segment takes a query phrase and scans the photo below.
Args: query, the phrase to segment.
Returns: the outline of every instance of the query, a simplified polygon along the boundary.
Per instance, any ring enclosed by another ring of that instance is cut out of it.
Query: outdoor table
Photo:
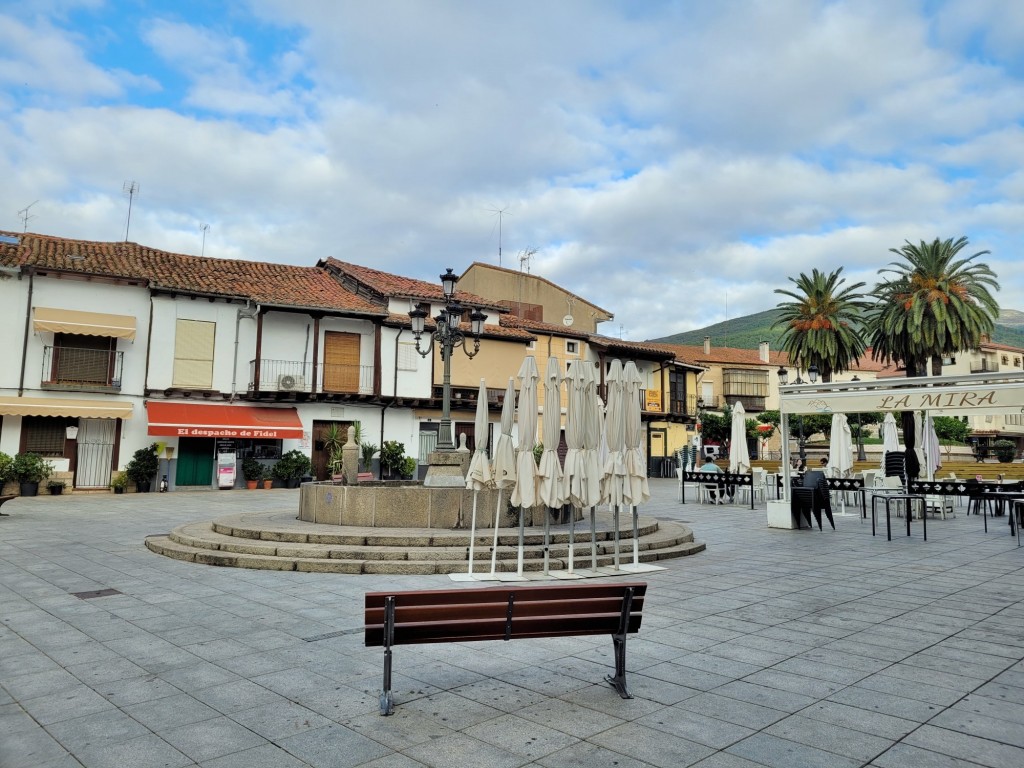
[[[921,506],[921,517],[924,541],[927,541],[927,515],[925,509],[925,497],[919,494],[900,492],[896,493],[876,493],[872,495],[872,535],[876,535],[876,501],[884,500],[887,526],[887,540],[891,541],[891,502],[896,501],[905,501],[907,508],[907,537],[911,535],[912,506],[914,501],[919,501]]]
[[[979,495],[982,500],[995,500],[1000,507],[1006,502],[1010,503],[1009,519],[1010,531],[1011,536],[1018,535],[1018,523],[1015,519],[1017,512],[1017,507],[1019,503],[1024,503],[1024,491],[997,491],[984,488]],[[986,503],[983,507],[984,530],[987,532],[987,516],[988,506]]]

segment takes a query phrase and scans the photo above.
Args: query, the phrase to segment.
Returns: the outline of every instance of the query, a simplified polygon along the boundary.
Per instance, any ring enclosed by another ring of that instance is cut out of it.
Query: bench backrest
[[[506,586],[483,589],[433,590],[366,593],[365,598],[365,646],[384,646],[385,601],[392,596],[395,600],[395,624],[392,644],[406,644],[479,640],[614,634],[619,631],[624,597],[630,587],[633,592],[627,631],[634,634],[640,628],[646,583],[629,583],[535,586]]]

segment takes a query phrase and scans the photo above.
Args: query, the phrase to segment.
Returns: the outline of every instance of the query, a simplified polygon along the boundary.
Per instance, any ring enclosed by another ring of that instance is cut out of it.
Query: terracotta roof
[[[675,352],[665,345],[648,342],[637,342],[596,335],[590,335],[591,344],[602,347],[610,352],[637,355],[642,355],[664,359],[678,358]],[[685,360],[678,360],[686,364]]]
[[[724,347],[712,347],[710,353],[705,353],[703,346],[676,345],[670,344],[656,344],[652,342],[647,342],[652,345],[674,353],[679,360],[704,367],[715,364],[736,364],[766,366],[776,367],[782,365],[790,365],[787,353],[769,350],[769,361],[765,362],[760,358],[759,349],[743,349]]]
[[[517,328],[536,333],[561,336],[586,340],[592,336],[588,332],[576,330],[566,326],[525,319],[513,314],[500,316],[499,321],[502,326],[508,328]]]
[[[484,324],[483,337],[498,338],[527,342],[534,340],[535,336],[524,330],[513,328],[507,328],[502,325]],[[411,328],[411,322],[408,314],[389,313],[384,321],[385,325],[394,327]],[[428,317],[425,321],[425,327],[431,331],[434,327],[434,323]],[[469,323],[462,323],[460,328],[468,334],[470,329]]]
[[[340,312],[384,316],[383,310],[366,299],[348,292],[324,269],[272,263],[210,258],[168,252],[129,242],[102,242],[77,240],[24,233],[17,247],[0,244],[0,261],[7,263],[11,256],[9,249],[13,248],[17,255],[15,263],[30,268],[141,281],[155,289],[246,299],[265,305],[318,309]]]
[[[577,300],[584,303],[606,315],[610,319],[614,319],[614,314],[600,307],[570,291],[538,275],[526,272],[525,276],[531,279],[543,282],[567,294]],[[469,268],[463,272],[464,276],[470,269],[475,267],[492,270],[518,276],[525,274],[521,272],[481,262],[473,262]]]
[[[444,300],[443,292],[440,281],[433,283],[385,272],[368,267],[341,261],[332,256],[317,264],[348,277],[382,296],[390,298],[406,298],[439,302]],[[466,306],[505,310],[495,302],[456,288],[454,299]]]

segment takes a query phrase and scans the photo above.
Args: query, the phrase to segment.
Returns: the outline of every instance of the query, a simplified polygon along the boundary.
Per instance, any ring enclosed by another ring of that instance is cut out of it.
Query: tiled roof
[[[534,336],[526,330],[515,328],[507,328],[503,325],[484,324],[483,337],[498,338],[527,342],[534,340]],[[407,314],[390,313],[384,322],[388,326],[407,328],[411,328],[411,321]],[[434,323],[428,317],[425,321],[425,328],[431,331],[434,327]],[[471,326],[467,323],[461,323],[461,329],[468,334]],[[504,316],[500,319],[504,322]]]
[[[17,235],[21,239],[18,246],[7,245],[0,240],[0,263],[72,273],[145,281],[151,288],[247,299],[265,305],[320,309],[382,316],[386,313],[368,300],[347,291],[323,269],[272,263],[210,258],[168,252],[129,242],[100,242],[68,239],[32,234]]]
[[[596,335],[591,335],[590,340],[593,345],[604,348],[613,353],[653,356],[662,359],[669,359],[675,356],[678,360],[678,355],[666,345],[649,342],[637,342]],[[688,362],[683,359],[679,362]]]
[[[333,257],[323,260],[318,264],[346,276],[384,297],[393,298],[403,298],[439,302],[444,300],[443,291],[439,281],[433,283],[385,272],[368,267],[341,261]],[[501,309],[495,302],[461,290],[456,287],[454,299],[465,306],[484,307],[492,309]]]
[[[592,336],[587,332],[573,329],[566,326],[525,319],[513,314],[500,316],[499,322],[502,326],[508,328],[516,328],[547,335],[555,335],[578,339],[588,339]]]
[[[654,346],[674,353],[678,360],[706,367],[712,364],[733,364],[769,366],[789,365],[788,355],[783,352],[769,350],[769,362],[760,359],[759,349],[743,349],[724,347],[712,347],[710,353],[705,353],[703,346],[696,346],[648,343]]]
[[[614,315],[610,312],[566,289],[538,275],[528,273],[525,277],[545,283],[581,302],[582,302],[608,316],[608,319],[613,319]],[[474,262],[463,274],[469,271],[469,269],[476,268],[492,270],[516,276],[523,276],[522,272],[501,267],[481,262]]]

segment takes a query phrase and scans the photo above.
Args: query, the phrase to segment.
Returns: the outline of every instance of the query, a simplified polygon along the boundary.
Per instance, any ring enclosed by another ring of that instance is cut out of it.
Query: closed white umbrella
[[[885,416],[880,430],[882,441],[881,469],[884,471],[886,465],[885,460],[886,454],[892,451],[900,451],[899,444],[896,421],[892,413],[888,412]]]
[[[929,411],[926,415],[925,428],[925,438],[924,438],[926,457],[927,477],[929,481],[934,480],[934,473],[941,465],[941,450],[938,437],[934,427],[932,415]]]
[[[853,468],[852,432],[845,414],[837,413],[833,415],[831,430],[828,468],[833,477],[847,477]]]
[[[925,471],[927,477],[930,473],[926,466],[926,437],[924,425],[920,411],[913,411],[913,421],[915,437],[913,450],[917,458],[919,467]]]
[[[750,472],[751,468],[748,445],[746,435],[746,415],[742,403],[738,401],[733,405],[730,437],[729,460],[729,473],[745,473]]]
[[[605,407],[605,441],[607,452],[602,474],[601,495],[602,501],[612,507],[615,543],[614,556],[614,568],[619,569],[619,514],[621,505],[626,503],[625,488],[628,480],[625,459],[625,388],[621,361],[617,359],[610,364],[607,380],[607,397]]]
[[[492,472],[494,485],[499,490],[494,520],[494,538],[491,556],[491,576],[496,573],[496,553],[498,545],[498,534],[504,489],[512,487],[516,484],[516,458],[512,435],[514,422],[515,396],[514,379],[509,377],[501,412],[500,433],[495,444]]]
[[[640,399],[643,381],[634,361],[627,361],[623,369],[624,391],[624,411],[625,459],[627,478],[625,491],[626,503],[631,507],[633,530],[633,566],[639,565],[638,505],[646,503],[650,498],[646,464],[642,447],[643,434],[642,429],[642,409]]]
[[[511,499],[513,505],[520,507],[520,515],[517,574],[522,577],[523,564],[524,526],[525,510],[534,506],[539,502],[537,466],[534,459],[533,448],[536,441],[537,423],[537,383],[539,375],[534,356],[526,356],[520,368],[517,377],[520,382],[517,422],[519,443],[516,454],[516,480]]]
[[[582,361],[572,361],[564,380],[567,390],[565,431],[566,451],[563,470],[563,487],[562,494],[565,502],[580,508],[584,508],[586,462],[584,460],[584,419],[585,375],[581,367],[587,364]],[[575,512],[571,510],[568,550],[568,573],[574,573],[574,534]]]
[[[583,445],[584,481],[580,487],[580,506],[590,508],[591,545],[591,565],[593,570],[597,568],[596,517],[596,507],[601,498],[602,462],[600,456],[604,426],[603,415],[603,404],[597,392],[598,386],[598,377],[597,370],[592,364],[585,364],[582,369],[583,377]]]
[[[561,362],[551,355],[547,362],[544,379],[544,404],[542,428],[543,449],[537,473],[538,477],[538,496],[546,508],[544,514],[544,573],[547,574],[549,569],[549,536],[550,514],[549,509],[561,507],[564,501],[563,490],[563,474],[558,455],[558,449],[561,437],[561,385],[562,381]]]
[[[475,448],[466,477],[466,488],[473,491],[473,501],[469,550],[468,574],[473,575],[476,518],[479,491],[491,487],[493,482],[493,476],[487,454],[487,442],[489,421],[485,380],[481,378],[478,392],[474,432]]]

